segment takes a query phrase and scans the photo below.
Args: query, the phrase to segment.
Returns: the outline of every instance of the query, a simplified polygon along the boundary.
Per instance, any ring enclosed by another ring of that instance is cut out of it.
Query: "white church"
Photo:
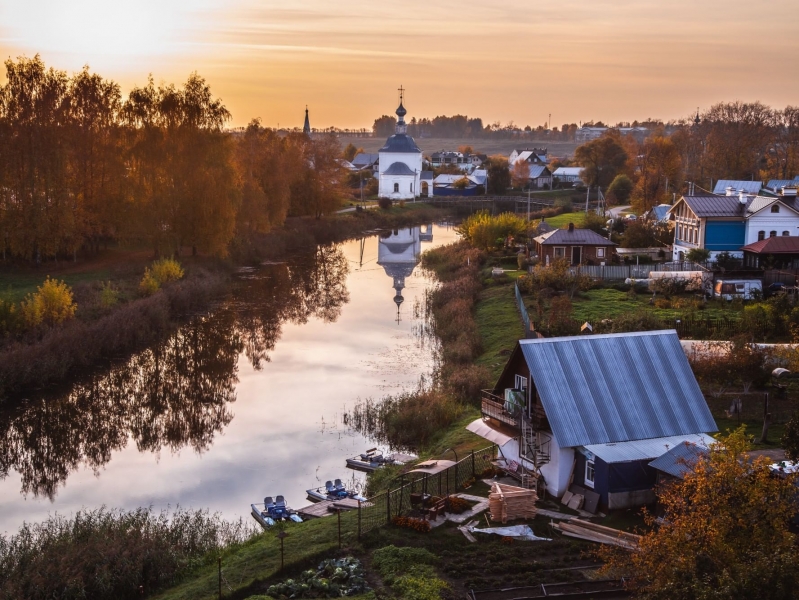
[[[400,87],[400,104],[396,111],[397,118],[396,133],[388,138],[385,144],[379,151],[379,182],[378,195],[382,198],[389,198],[393,200],[402,200],[413,199],[419,195],[429,196],[433,194],[432,182],[425,181],[424,189],[419,186],[423,178],[422,171],[422,152],[416,144],[413,138],[407,134],[407,126],[404,119],[407,112],[403,105],[403,89]]]

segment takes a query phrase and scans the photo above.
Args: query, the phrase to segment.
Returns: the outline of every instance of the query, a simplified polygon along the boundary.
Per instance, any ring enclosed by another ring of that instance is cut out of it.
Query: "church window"
[[[786,237],[790,236],[790,232],[788,231],[783,231],[782,234],[782,236]]]
[[[770,231],[769,237],[776,237],[777,233],[776,231]]]
[[[761,241],[765,239],[765,231],[762,231],[762,230],[758,232],[758,241]]]
[[[779,213],[780,211],[779,205],[775,204],[771,207],[771,213]]]
[[[394,183],[394,188],[393,188],[395,193],[398,193],[399,191],[399,185],[398,183]]]

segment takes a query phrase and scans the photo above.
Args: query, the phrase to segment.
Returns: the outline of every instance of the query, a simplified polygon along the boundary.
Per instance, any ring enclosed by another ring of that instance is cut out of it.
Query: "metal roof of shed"
[[[588,445],[584,448],[608,464],[615,463],[649,460],[660,457],[675,448],[682,446],[687,442],[695,448],[706,448],[717,440],[706,434],[688,434],[686,435],[671,436],[641,440],[604,444]]]
[[[687,440],[674,446],[654,460],[648,464],[649,466],[668,474],[681,479],[689,472],[700,458],[708,455],[710,443],[716,442],[714,440],[709,443],[694,443],[689,440]]]
[[[560,448],[718,431],[717,427],[680,344],[675,330],[520,340],[519,345],[526,361],[554,435]]]

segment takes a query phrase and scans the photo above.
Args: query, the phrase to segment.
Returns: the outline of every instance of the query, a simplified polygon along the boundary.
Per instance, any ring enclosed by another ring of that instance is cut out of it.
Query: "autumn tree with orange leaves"
[[[798,509],[794,475],[772,475],[765,457],[752,458],[748,453],[750,446],[742,427],[711,447],[706,458],[700,458],[684,478],[661,486],[658,490],[658,500],[663,512],[662,520],[657,522],[653,514],[645,513],[647,523],[652,529],[642,536],[638,550],[630,552],[616,548],[599,550],[606,560],[605,574],[624,574],[643,597],[667,600],[689,600],[757,598],[763,600],[786,600],[795,598],[799,579],[799,551],[795,534],[789,532],[788,525]]]

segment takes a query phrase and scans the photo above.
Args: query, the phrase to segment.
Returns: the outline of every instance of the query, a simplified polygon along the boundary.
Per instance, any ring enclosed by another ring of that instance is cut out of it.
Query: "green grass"
[[[588,291],[573,299],[573,318],[578,321],[596,322],[602,319],[617,317],[625,313],[634,312],[638,310],[645,310],[662,319],[674,319],[680,317],[684,317],[689,310],[682,308],[658,308],[648,303],[651,297],[648,293],[638,294],[632,299],[624,292],[610,288],[596,288]],[[737,314],[735,310],[727,304],[710,301],[703,310],[695,311],[703,317],[715,318]],[[694,300],[693,294],[685,294],[680,300]]]
[[[273,529],[263,533],[229,555],[222,557],[223,580],[234,590],[251,589],[253,594],[264,593],[268,583],[276,583],[280,565],[280,541],[276,536],[277,530]],[[338,554],[337,521],[336,517],[327,517],[285,527],[287,535],[284,542],[286,578],[307,568],[315,567],[318,560]],[[215,600],[218,596],[218,577],[217,566],[215,562],[200,569],[187,580],[155,596],[161,600]],[[341,514],[342,532],[342,543],[345,548],[357,543],[357,511]],[[225,596],[229,595],[230,589],[223,585]]]
[[[39,271],[35,272],[14,273],[10,274],[2,273],[2,288],[0,288],[0,299],[13,302],[20,302],[30,293],[35,293],[38,287],[42,285],[47,276],[51,274],[54,279],[64,280],[71,288],[80,283],[91,283],[97,281],[106,281],[112,278],[109,269],[104,268],[60,275],[55,268],[53,274],[49,273],[46,267],[42,267]]]
[[[516,305],[513,284],[505,284],[484,289],[480,293],[476,307],[476,319],[483,346],[483,353],[475,362],[488,368],[494,381],[498,378],[500,373],[517,341],[524,335],[523,325]]]
[[[574,223],[575,227],[580,227],[584,222],[587,214],[583,212],[572,212],[570,213],[565,213],[551,217],[546,217],[545,221],[553,227],[560,228],[567,227],[569,223]]]
[[[782,447],[780,442],[785,430],[785,423],[774,423],[769,428],[767,438],[767,443],[752,443],[752,450],[774,449]],[[746,426],[746,435],[755,440],[759,440],[761,436],[763,423],[761,419],[743,419],[740,424]],[[721,435],[726,435],[739,428],[739,424],[737,419],[729,419],[724,416],[720,417],[714,413],[714,417]],[[720,434],[713,434],[716,436]]]

